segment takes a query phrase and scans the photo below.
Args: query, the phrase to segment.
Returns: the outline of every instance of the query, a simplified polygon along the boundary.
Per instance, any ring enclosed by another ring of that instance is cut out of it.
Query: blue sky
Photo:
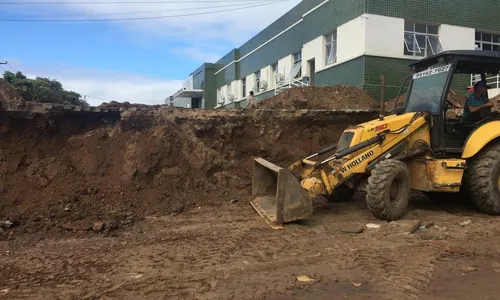
[[[0,22],[2,30],[2,45],[0,49],[0,58],[8,60],[11,65],[1,67],[7,70],[19,70],[29,76],[43,76],[60,80],[65,87],[87,96],[92,105],[111,100],[151,104],[162,103],[164,99],[182,86],[182,81],[204,61],[213,62],[233,48],[238,46],[301,1],[290,0],[270,5],[256,6],[263,3],[216,3],[204,0],[208,3],[130,4],[78,4],[74,3],[63,5],[8,5],[0,3],[0,19],[86,19],[150,17],[204,12],[253,6],[245,9],[195,16],[149,20],[113,22]],[[75,2],[72,0],[54,0],[60,2]],[[14,0],[10,2],[23,2],[28,0]]]

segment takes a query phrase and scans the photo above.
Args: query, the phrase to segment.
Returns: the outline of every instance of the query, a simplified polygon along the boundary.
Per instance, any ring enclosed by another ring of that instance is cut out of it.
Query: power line
[[[57,5],[80,4],[95,4],[99,5],[106,4],[160,4],[183,3],[231,3],[238,2],[242,3],[263,2],[262,0],[208,0],[204,1],[196,0],[186,0],[184,1],[101,1],[97,2],[93,1],[67,1],[63,2],[51,1],[43,1],[37,2],[29,1],[25,2],[21,1],[17,2],[4,2],[0,3],[0,5]],[[270,0],[266,2],[271,2],[274,0]]]
[[[230,4],[215,6],[194,7],[186,8],[175,8],[167,10],[160,10],[138,11],[129,12],[113,13],[102,13],[96,14],[92,13],[92,16],[106,16],[129,15],[146,14],[155,13],[160,13],[178,11],[188,11],[199,10],[219,8],[233,7],[237,7],[242,6],[247,4],[239,3],[237,4]],[[50,16],[55,17],[63,15],[61,14],[55,14],[53,15],[42,15],[43,17]],[[259,0],[261,1],[255,1],[255,3],[262,4],[270,2]],[[68,16],[81,17],[81,14],[65,15],[64,16]],[[42,17],[42,16],[38,15],[38,17]],[[277,1],[279,0],[272,0]]]
[[[288,1],[290,0],[273,0],[273,2],[267,2],[263,4],[259,4],[240,7],[230,9],[218,10],[207,12],[194,13],[174,15],[155,16],[149,17],[122,18],[106,19],[7,19],[9,18],[0,19],[0,22],[98,22],[121,21],[148,20],[159,19],[175,18],[193,16],[212,14],[216,13],[232,11],[240,10],[249,8],[265,6],[279,3]]]
[[[14,71],[14,73],[18,73],[17,72],[13,67],[8,61],[9,60],[3,59],[5,58],[0,58],[0,60],[2,60],[5,62],[0,62],[0,65],[7,65],[10,69]],[[4,68],[3,67],[4,71],[6,71],[8,70],[4,70],[6,69]]]

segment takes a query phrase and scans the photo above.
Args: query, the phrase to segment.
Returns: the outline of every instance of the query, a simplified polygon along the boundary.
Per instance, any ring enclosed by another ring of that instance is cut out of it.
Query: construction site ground
[[[498,299],[500,272],[500,218],[479,214],[466,199],[443,199],[435,203],[416,193],[403,220],[389,223],[377,220],[368,212],[362,192],[349,202],[331,203],[317,199],[312,219],[286,225],[283,230],[272,230],[250,206],[252,158],[261,157],[284,167],[323,147],[337,142],[344,128],[378,117],[378,112],[369,107],[344,107],[342,111],[305,109],[301,110],[278,110],[274,109],[218,111],[186,110],[112,103],[96,108],[82,108],[65,105],[28,104],[17,98],[15,102],[4,101],[12,92],[4,92],[0,120],[0,299],[134,299],[203,300],[368,299]]]
[[[331,204],[318,209],[313,218],[307,222],[289,225],[283,230],[272,230],[257,216],[245,197],[235,204],[223,198],[218,206],[204,205],[183,214],[149,217],[126,230],[109,234],[76,234],[71,232],[49,237],[38,234],[25,238],[15,233],[12,240],[0,242],[1,292],[6,299],[274,299],[498,299],[500,273],[500,220],[476,213],[464,204],[415,202],[405,220],[388,224],[377,221],[367,212],[361,194],[353,203]],[[359,224],[380,224],[380,229],[366,229],[361,233],[343,233]],[[431,228],[408,233],[415,220],[435,223]],[[300,282],[297,276],[309,276],[313,282]]]

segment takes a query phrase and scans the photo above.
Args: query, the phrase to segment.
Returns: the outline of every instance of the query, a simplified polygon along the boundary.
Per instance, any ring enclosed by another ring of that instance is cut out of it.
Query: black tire
[[[404,214],[408,205],[411,191],[411,183],[410,174],[407,165],[400,161],[390,159],[381,162],[375,166],[368,180],[367,193],[366,199],[368,208],[375,217],[381,220],[392,221],[400,219]]]
[[[500,215],[500,144],[496,144],[483,150],[469,162],[466,178],[467,189],[474,205],[482,212],[492,215]]]
[[[330,195],[324,195],[328,202],[332,203],[345,202],[352,200],[353,197],[356,191],[356,190],[353,189],[343,184],[334,189],[333,193]]]

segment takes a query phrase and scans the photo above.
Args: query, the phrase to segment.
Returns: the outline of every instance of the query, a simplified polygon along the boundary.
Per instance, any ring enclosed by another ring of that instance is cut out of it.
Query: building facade
[[[383,72],[386,77],[388,100],[396,96],[403,80],[409,73],[408,64],[412,61],[447,50],[472,50],[476,49],[500,51],[500,0],[467,1],[457,0],[304,0],[240,47],[231,51],[214,64],[206,63],[190,75],[193,85],[184,88],[171,98],[193,103],[193,99],[204,108],[217,108],[244,107],[249,91],[253,91],[259,101],[290,87],[310,85],[318,86],[342,84],[356,86],[365,90],[375,99],[380,99],[380,76]],[[470,78],[465,78],[456,85],[465,88],[470,82]],[[499,88],[498,75],[495,82],[489,82]]]

